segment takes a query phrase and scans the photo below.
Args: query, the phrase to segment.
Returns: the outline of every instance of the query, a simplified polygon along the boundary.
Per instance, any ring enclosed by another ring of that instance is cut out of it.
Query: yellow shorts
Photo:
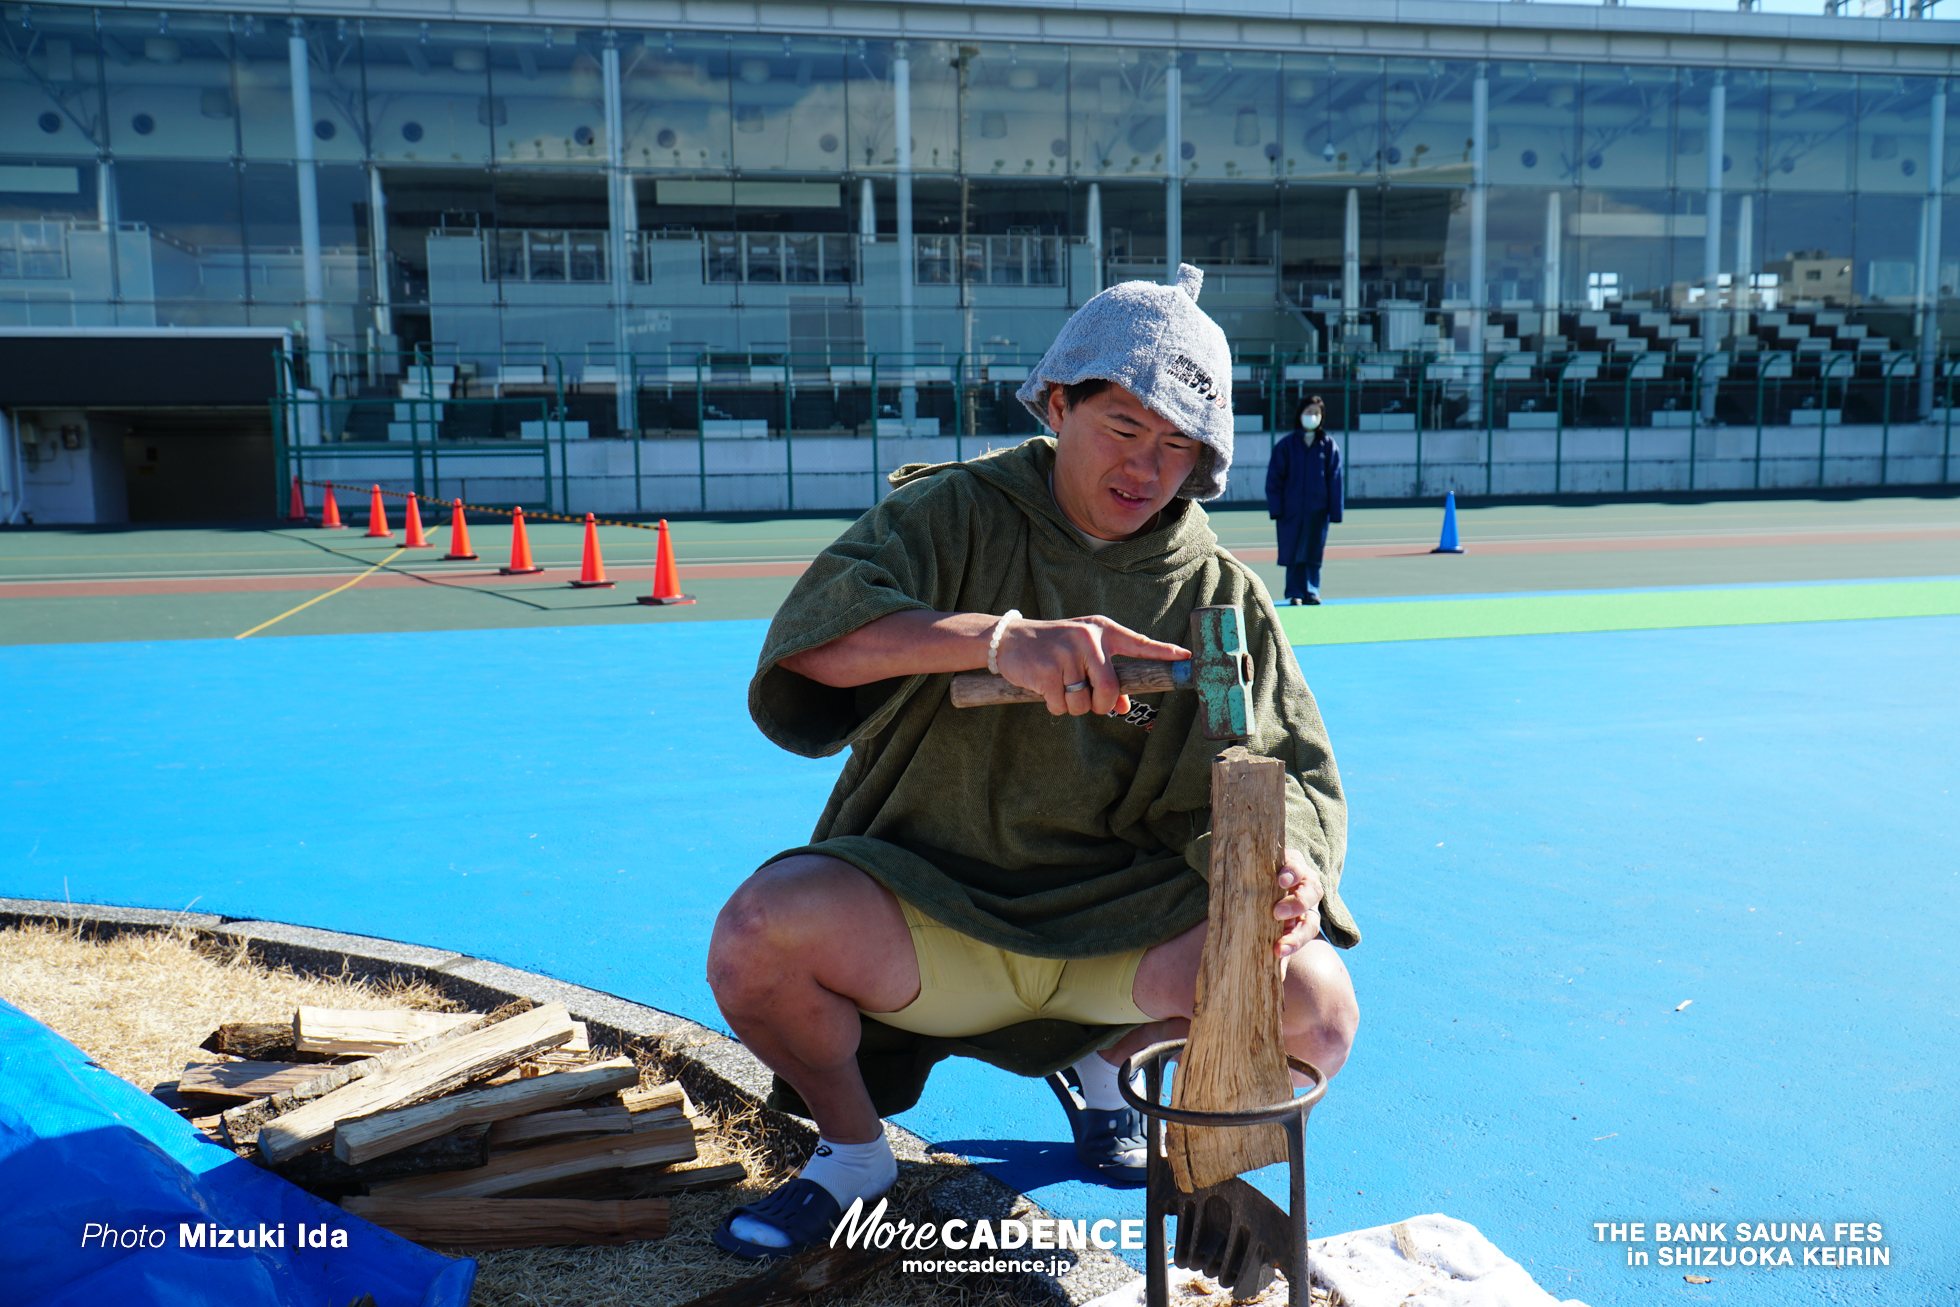
[[[1047,959],[1015,954],[974,939],[931,919],[902,899],[900,905],[911,934],[920,974],[920,993],[914,1001],[898,1011],[866,1013],[881,1023],[922,1035],[957,1038],[986,1033],[1037,1018],[1063,1019],[1086,1025],[1130,1025],[1153,1020],[1136,1006],[1131,992],[1144,949],[1088,959]]]

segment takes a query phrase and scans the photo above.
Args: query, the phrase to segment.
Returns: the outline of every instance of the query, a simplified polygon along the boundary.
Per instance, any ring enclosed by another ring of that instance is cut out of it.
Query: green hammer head
[[[1252,732],[1251,659],[1247,650],[1241,609],[1231,604],[1196,608],[1190,617],[1191,683],[1197,694],[1205,738],[1213,740],[1247,739]]]

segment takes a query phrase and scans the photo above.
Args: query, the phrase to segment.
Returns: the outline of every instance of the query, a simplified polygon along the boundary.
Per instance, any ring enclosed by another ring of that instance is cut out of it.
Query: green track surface
[[[511,549],[509,525],[491,518],[470,523],[478,563],[445,563],[447,519],[429,518],[437,549],[397,554],[392,544],[363,538],[364,512],[347,532],[308,528],[118,528],[0,531],[0,582],[195,582],[286,576],[317,577],[316,589],[114,594],[0,596],[0,644],[232,637],[279,617],[253,638],[325,634],[767,618],[795,582],[793,576],[734,577],[690,566],[795,564],[812,556],[847,526],[852,517],[674,521],[671,528],[685,587],[700,602],[679,608],[638,605],[656,549],[652,530],[602,527],[600,537],[615,590],[576,590],[567,584],[579,561],[583,528],[569,523],[533,522],[528,537],[546,577],[518,581],[495,575]],[[1832,586],[1801,599],[1772,589],[1705,597],[1679,595],[1537,596],[1532,592],[1625,590],[1704,585],[1760,587],[1782,583],[1960,576],[1960,538],[1929,541],[1822,541],[1770,545],[1602,550],[1583,546],[1586,539],[1664,543],[1667,537],[1960,529],[1960,501],[1950,497],[1890,497],[1857,500],[1467,507],[1458,514],[1466,555],[1430,555],[1441,521],[1437,508],[1356,509],[1332,533],[1330,545],[1384,548],[1389,556],[1329,559],[1322,592],[1330,598],[1421,596],[1411,604],[1329,605],[1287,614],[1299,639],[1321,642],[1712,624],[1709,613],[1733,621],[1779,621],[1957,611],[1931,591]],[[1212,521],[1227,549],[1270,552],[1274,526],[1258,510],[1214,510]],[[386,570],[419,580],[391,588],[368,581],[281,618],[282,614],[393,555]],[[1280,568],[1257,561],[1252,566],[1274,593],[1282,587]],[[1496,552],[1519,543],[1567,542],[1544,552]],[[1508,596],[1465,603],[1433,598],[1458,594]],[[1735,618],[1742,611],[1784,615]]]
[[[1511,595],[1470,599],[1415,600],[1283,608],[1279,615],[1293,645],[1316,645],[1453,638],[1933,616],[1960,614],[1960,581],[1943,580],[1662,591],[1636,591],[1562,595]]]

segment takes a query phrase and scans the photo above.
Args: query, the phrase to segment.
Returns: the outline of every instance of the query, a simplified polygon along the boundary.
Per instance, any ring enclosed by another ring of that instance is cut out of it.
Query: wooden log
[[[418,1244],[477,1252],[524,1247],[616,1245],[663,1237],[669,1228],[670,1204],[665,1197],[620,1201],[561,1199],[405,1199],[348,1197],[340,1207]]]
[[[426,1101],[516,1064],[571,1037],[571,1021],[563,1003],[553,1003],[453,1038],[449,1031],[431,1037],[439,1042],[278,1116],[259,1129],[259,1151],[275,1164],[329,1139],[338,1121]]]
[[[263,1022],[224,1022],[204,1040],[200,1047],[212,1052],[248,1056],[250,1050],[292,1043],[292,1029],[289,1021],[267,1021]]]
[[[574,1037],[563,1045],[538,1056],[519,1068],[520,1075],[531,1076],[590,1065],[593,1061],[586,1024],[574,1021]]]
[[[217,1063],[188,1063],[176,1085],[178,1093],[244,1100],[266,1097],[290,1091],[320,1076],[319,1064],[250,1061],[236,1061]]]
[[[522,998],[490,1014],[377,1057],[339,1065],[323,1071],[319,1077],[291,1091],[248,1103],[223,1113],[225,1133],[234,1149],[244,1151],[256,1145],[258,1133],[266,1122],[362,1078],[413,1057],[427,1049],[530,1010],[535,1005]]]
[[[526,1116],[605,1095],[637,1084],[639,1072],[631,1059],[621,1058],[546,1076],[514,1080],[499,1085],[475,1088],[422,1103],[337,1120],[333,1132],[333,1154],[344,1162],[356,1165],[468,1124],[483,1122],[505,1123],[505,1118],[532,1119]]]
[[[480,1013],[444,1013],[403,1009],[379,1011],[346,1010],[302,1006],[297,1009],[290,1034],[299,1052],[335,1056],[374,1056],[480,1018]]]
[[[1173,1106],[1212,1111],[1243,1110],[1284,1101],[1293,1094],[1281,1027],[1283,966],[1273,951],[1286,926],[1271,913],[1279,894],[1275,878],[1284,856],[1284,765],[1277,760],[1259,757],[1236,745],[1213,761],[1208,926],[1189,1037],[1174,1081]],[[1167,1147],[1178,1187],[1188,1193],[1287,1158],[1284,1130],[1277,1123],[1249,1128],[1168,1126]]]
[[[490,1160],[487,1145],[488,1124],[480,1122],[351,1167],[325,1149],[311,1149],[271,1168],[284,1179],[317,1195],[335,1198],[373,1186],[422,1176],[463,1172],[483,1166]]]
[[[622,1091],[620,1101],[629,1111],[637,1112],[677,1106],[687,1115],[694,1116],[695,1110],[680,1082],[671,1082],[642,1088]]]
[[[529,1185],[510,1191],[505,1197],[554,1197],[612,1199],[699,1192],[723,1188],[747,1179],[746,1169],[739,1163],[725,1163],[710,1166],[672,1167],[661,1165],[590,1172],[563,1179]]]
[[[292,1062],[299,1061],[291,1021],[224,1023],[198,1046],[210,1052],[237,1056],[253,1060]]]
[[[651,1166],[696,1158],[694,1135],[689,1127],[669,1127],[622,1136],[600,1137],[517,1151],[490,1161],[486,1166],[470,1171],[403,1181],[374,1190],[379,1197],[484,1197],[513,1196],[526,1187],[612,1169]]]
[[[726,1187],[747,1179],[747,1172],[741,1163],[732,1162],[708,1166],[664,1168],[643,1177],[642,1192],[649,1194],[685,1193],[700,1192]]]
[[[511,1076],[544,1074],[571,1066],[589,1065],[593,1059],[585,1031],[585,1023],[574,1021],[574,1038],[558,1048],[552,1049],[511,1072]]]
[[[1136,695],[1191,688],[1189,660],[1175,662],[1119,657],[1110,659],[1124,694]],[[950,687],[950,700],[958,708],[1024,703],[1043,702],[1043,697],[1038,692],[1014,685],[1001,676],[979,671],[955,674]]]
[[[493,1076],[487,1077],[477,1083],[477,1087],[485,1087],[514,1082],[532,1075],[544,1073],[532,1063],[528,1062],[518,1066],[510,1068]]]
[[[615,1103],[553,1111],[539,1111],[498,1120],[491,1130],[490,1144],[493,1149],[506,1150],[584,1136],[629,1134],[650,1129],[689,1125],[689,1119],[677,1106],[633,1113],[623,1105]],[[574,1070],[561,1075],[577,1075]]]

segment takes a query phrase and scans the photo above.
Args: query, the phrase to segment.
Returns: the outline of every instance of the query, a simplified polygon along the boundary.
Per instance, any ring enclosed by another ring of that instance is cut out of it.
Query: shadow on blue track
[[[1062,1183],[1095,1183],[1094,1174],[1077,1159],[1072,1142],[987,1139],[955,1139],[934,1141],[934,1151],[962,1157],[1024,1193]],[[1124,1186],[1103,1186],[1113,1189],[1128,1188]]]

